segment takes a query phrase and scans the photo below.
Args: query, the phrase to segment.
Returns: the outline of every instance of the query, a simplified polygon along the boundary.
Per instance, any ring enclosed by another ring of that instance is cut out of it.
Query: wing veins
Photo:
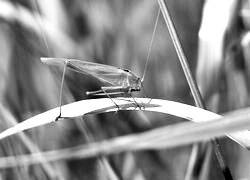
[[[129,76],[129,72],[127,72],[122,69],[121,69],[107,65],[103,65],[101,64],[84,61],[76,60],[69,60],[68,65],[69,67],[78,72],[81,73],[92,76],[103,82],[107,83],[114,86],[116,85],[120,85],[119,82],[119,78]],[[118,76],[117,77],[117,78],[114,77]]]

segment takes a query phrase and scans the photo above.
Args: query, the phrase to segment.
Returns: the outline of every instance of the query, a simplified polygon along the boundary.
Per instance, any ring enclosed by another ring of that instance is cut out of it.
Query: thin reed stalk
[[[205,109],[205,105],[200,92],[197,84],[193,77],[185,55],[182,48],[173,23],[171,19],[167,5],[166,0],[158,0],[158,3],[160,7],[168,29],[176,51],[179,60],[185,75],[187,81],[194,99],[196,106]],[[222,154],[219,148],[219,145],[217,141],[213,141],[216,156],[219,163],[221,169],[226,180],[231,180],[232,176],[230,171],[225,162]],[[191,152],[190,159],[190,160],[185,179],[188,180],[193,178],[191,176],[194,169],[196,162],[196,158],[193,157],[197,156],[196,157],[198,156],[197,150],[198,152],[198,144],[194,145]]]

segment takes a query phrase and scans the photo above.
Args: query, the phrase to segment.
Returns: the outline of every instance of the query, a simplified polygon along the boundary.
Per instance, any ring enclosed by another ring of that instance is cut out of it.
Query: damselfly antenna
[[[143,82],[147,71],[147,68],[150,57],[151,52],[152,48],[155,35],[157,27],[160,14],[161,10],[160,12],[160,8],[159,7],[158,11],[154,27],[150,42],[150,44],[148,50],[146,62],[144,68],[143,77],[142,75],[141,82]]]

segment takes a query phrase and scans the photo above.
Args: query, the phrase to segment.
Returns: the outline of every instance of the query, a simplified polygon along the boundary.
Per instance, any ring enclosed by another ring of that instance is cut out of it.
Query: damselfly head
[[[135,76],[135,78],[133,78],[130,82],[130,84],[132,91],[140,91],[142,86],[142,82],[140,77]]]

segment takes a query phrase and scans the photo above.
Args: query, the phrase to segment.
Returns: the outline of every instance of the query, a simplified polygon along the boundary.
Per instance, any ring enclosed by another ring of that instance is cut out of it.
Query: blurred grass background
[[[54,0],[32,1],[16,0],[8,1],[2,0],[0,4],[0,65],[1,131],[32,116],[58,106],[62,69],[55,67],[48,67],[40,62],[40,57],[65,57],[85,60],[129,69],[141,76],[143,72],[149,46],[158,9],[157,1],[137,0],[128,1],[118,0]],[[184,50],[194,75],[197,67],[197,79],[209,109],[218,112],[224,112],[248,105],[249,80],[248,51],[247,31],[248,7],[247,1],[233,4],[234,8],[232,23],[224,31],[220,59],[215,59],[217,50],[214,46],[198,39],[199,28],[202,20],[202,13],[204,1],[178,1],[168,0],[168,5]],[[25,137],[15,136],[3,140],[0,144],[1,156],[15,155],[39,151],[58,149],[126,134],[144,131],[151,128],[179,122],[183,120],[152,113],[119,112],[115,114],[105,114],[62,121],[27,131]],[[193,105],[193,99],[179,63],[164,21],[161,15],[157,28],[144,85],[145,91],[134,96],[158,98],[177,101]],[[174,180],[183,179],[188,163],[191,146],[162,151],[148,151],[132,153],[125,153],[108,157],[108,162],[119,179],[170,179]],[[100,159],[93,159],[60,161],[46,164],[19,167],[0,170],[0,179],[109,179],[106,166],[101,165]],[[65,84],[63,92],[63,104],[87,98],[84,92],[98,89],[101,85],[96,79],[73,72],[67,71]],[[248,165],[249,153],[235,145],[229,139],[221,140],[223,146],[222,150],[235,178],[249,178]],[[212,154],[207,167],[208,175],[202,179],[221,179],[222,177]],[[216,19],[213,19],[215,23],[213,28],[217,28]]]

